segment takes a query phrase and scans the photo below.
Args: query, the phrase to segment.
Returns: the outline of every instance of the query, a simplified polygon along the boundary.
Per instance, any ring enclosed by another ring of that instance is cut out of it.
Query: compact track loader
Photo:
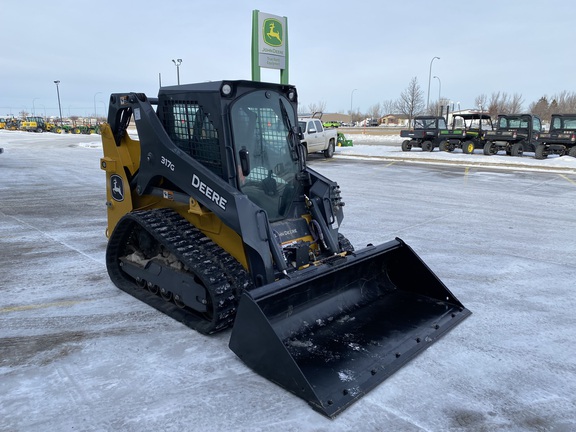
[[[338,185],[307,166],[297,119],[297,92],[294,86],[246,81],[220,81],[160,88],[157,99],[136,93],[111,94],[107,123],[101,129],[104,153],[100,167],[106,171],[108,225],[107,268],[112,281],[121,289],[205,335],[233,326],[229,347],[253,370],[302,398],[327,417],[335,416],[471,314],[408,246],[400,239],[355,251],[350,242],[339,232],[344,206]],[[139,140],[132,138],[127,128],[133,117]]]

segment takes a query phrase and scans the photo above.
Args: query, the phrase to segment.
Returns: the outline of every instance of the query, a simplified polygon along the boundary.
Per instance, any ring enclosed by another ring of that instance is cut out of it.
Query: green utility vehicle
[[[546,133],[540,133],[535,151],[535,159],[544,159],[549,155],[556,154],[560,156],[568,155],[576,158],[576,114],[553,114],[551,117],[550,131]]]
[[[484,155],[495,155],[501,150],[505,150],[507,155],[516,156],[522,156],[525,151],[531,152],[535,152],[538,136],[541,131],[541,121],[539,117],[531,114],[502,114],[498,116],[497,128],[491,131],[487,131],[485,135]]]
[[[462,153],[469,154],[473,153],[475,149],[483,149],[485,142],[485,133],[489,130],[493,130],[493,125],[490,115],[482,113],[464,113],[460,114],[453,114],[452,119],[452,128],[447,130],[441,130],[439,147],[440,151],[444,151],[451,152],[458,148],[462,149]]]
[[[414,119],[414,128],[407,130],[401,130],[401,137],[406,138],[401,145],[402,151],[409,151],[414,147],[418,147],[422,149],[422,151],[433,151],[439,144],[441,131],[447,130],[447,127],[445,118],[440,116],[416,116]]]

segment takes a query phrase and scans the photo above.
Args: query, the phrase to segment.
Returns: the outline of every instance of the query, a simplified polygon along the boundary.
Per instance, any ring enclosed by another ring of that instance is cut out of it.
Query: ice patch
[[[102,147],[102,143],[99,141],[96,141],[92,142],[84,142],[78,143],[78,146],[83,148],[96,149],[101,149]]]
[[[348,370],[343,370],[338,372],[339,379],[343,382],[349,382],[354,380],[355,379],[354,376],[353,371],[346,369]]]
[[[355,351],[359,351],[361,350],[361,346],[359,344],[355,343],[350,343],[347,345]]]
[[[309,340],[307,341],[291,340],[287,343],[291,346],[301,348],[309,348],[313,347],[313,343]]]

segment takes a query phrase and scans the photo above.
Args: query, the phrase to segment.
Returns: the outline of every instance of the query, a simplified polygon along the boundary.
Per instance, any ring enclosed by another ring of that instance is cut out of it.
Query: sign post
[[[261,81],[261,68],[280,69],[280,80],[281,84],[288,84],[288,48],[287,25],[287,18],[269,14],[254,10],[252,20],[252,81]]]

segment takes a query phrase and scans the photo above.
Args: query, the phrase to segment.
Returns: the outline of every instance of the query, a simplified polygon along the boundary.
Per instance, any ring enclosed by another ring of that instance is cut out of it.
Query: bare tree
[[[423,112],[424,108],[424,103],[423,92],[419,85],[416,77],[413,77],[408,86],[401,94],[397,102],[397,108],[400,113],[407,116],[410,124],[415,116]]]
[[[564,108],[565,109],[565,113],[575,113],[576,111],[576,93],[573,92],[568,94],[567,95],[565,102],[566,104]]]
[[[509,100],[510,96],[505,92],[504,92],[500,95],[500,99],[498,104],[499,106],[499,113],[511,114],[510,110],[508,109],[509,105]]]
[[[557,113],[559,114],[576,113],[576,93],[565,90],[548,98],[546,94],[528,105],[528,112],[538,116],[545,121],[550,118],[551,114]],[[489,101],[485,94],[478,96],[475,101],[476,105],[480,106],[494,118],[499,114],[510,114],[522,112],[524,102],[522,96],[519,94],[508,95],[507,93],[496,92],[491,95]]]
[[[377,103],[369,108],[368,112],[369,114],[370,119],[371,118],[380,120],[381,116],[382,116],[381,111],[381,107],[380,103]]]
[[[322,113],[325,111],[326,107],[326,103],[325,101],[321,101],[317,103],[312,103],[308,105],[308,109],[310,113]]]
[[[492,94],[488,103],[487,111],[491,116],[492,118],[496,118],[498,114],[509,114],[520,113],[522,110],[523,102],[523,98],[521,94],[516,93],[511,96],[507,92],[499,93],[501,92],[492,93]]]
[[[448,107],[450,103],[450,99],[442,98],[440,101],[430,102],[428,112],[432,115],[443,116],[445,115],[447,110],[447,105]]]
[[[488,99],[486,95],[487,94],[481,94],[475,98],[475,106],[479,108],[482,112],[483,111],[488,108]]]
[[[364,118],[367,117],[358,110],[354,110],[356,111],[349,111],[349,113],[351,120],[352,123],[356,123],[360,121]]]
[[[522,95],[517,93],[514,93],[511,97],[508,103],[508,112],[511,113],[518,113],[522,112],[523,108],[523,103],[524,103]]]
[[[546,96],[542,96],[536,103],[529,104],[529,112],[539,117],[543,120],[550,118],[550,105]]]
[[[550,114],[555,113],[560,113],[559,107],[557,101],[554,99],[553,99],[549,106],[549,112]]]
[[[487,110],[489,115],[494,119],[496,118],[498,114],[502,113],[501,98],[500,92],[495,93],[493,92],[490,97],[488,104]]]
[[[383,115],[392,114],[396,113],[397,109],[396,104],[397,106],[397,101],[393,100],[386,100],[381,103]]]
[[[576,93],[570,93],[566,91],[562,91],[562,92],[552,97],[553,101],[556,101],[557,105],[555,113],[576,113]]]

